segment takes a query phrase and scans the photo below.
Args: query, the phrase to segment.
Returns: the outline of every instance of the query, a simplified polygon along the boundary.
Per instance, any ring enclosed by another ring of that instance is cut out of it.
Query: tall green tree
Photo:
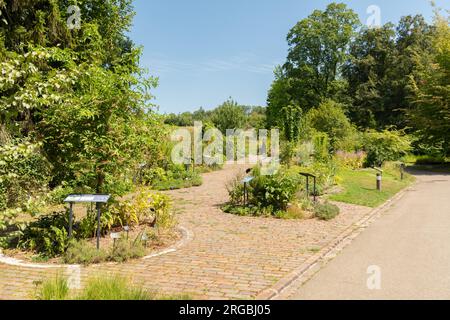
[[[64,181],[76,182],[80,187],[86,187],[97,192],[113,192],[118,178],[133,168],[152,153],[152,139],[158,139],[158,132],[153,129],[159,120],[152,111],[150,89],[156,85],[156,79],[145,77],[145,72],[139,66],[140,48],[136,47],[125,34],[129,28],[134,14],[130,0],[86,1],[43,0],[37,1],[15,0],[7,1],[0,0],[0,9],[2,13],[0,21],[0,64],[3,71],[0,77],[0,120],[2,125],[6,126],[14,139],[27,139],[42,145],[42,150],[53,167],[51,185],[55,186]],[[69,5],[79,5],[82,19],[80,29],[69,30],[67,23]]]
[[[225,134],[228,129],[232,130],[235,129],[244,129],[246,122],[246,115],[243,107],[241,106],[235,101],[230,98],[226,101],[220,106],[213,111],[212,116],[212,121],[217,129],[218,128],[221,132]]]
[[[430,149],[433,147],[441,150],[444,155],[450,155],[450,43],[450,29],[449,25],[450,21],[449,16],[445,17],[438,14],[435,19],[435,34],[432,40],[431,51],[428,55],[420,55],[416,54],[414,58],[416,66],[413,72],[409,79],[411,93],[410,98],[413,107],[408,111],[409,124],[416,129],[421,143],[425,145]]]
[[[351,119],[359,126],[363,128],[375,128],[390,116],[389,112],[386,108],[387,101],[386,94],[390,90],[392,70],[396,56],[395,39],[395,32],[393,24],[387,24],[382,27],[365,29],[360,32],[350,46],[350,57],[343,69],[343,74],[348,83],[347,95],[351,98],[351,103],[349,108]]]
[[[347,57],[349,44],[359,23],[359,19],[356,13],[344,4],[331,3],[324,11],[316,10],[307,18],[300,21],[289,33],[287,38],[289,46],[287,61],[284,67],[285,74],[291,81],[289,91],[294,101],[307,110],[318,106],[324,98],[333,98],[341,88],[340,73],[341,68]]]

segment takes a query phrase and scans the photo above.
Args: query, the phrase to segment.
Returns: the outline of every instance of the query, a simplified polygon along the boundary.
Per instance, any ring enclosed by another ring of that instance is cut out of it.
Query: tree
[[[290,80],[285,75],[281,66],[277,66],[274,72],[275,80],[272,84],[268,94],[266,116],[267,128],[280,127],[282,124],[282,109],[287,106],[293,102],[291,94],[289,93],[290,89]]]
[[[226,133],[226,130],[239,129],[243,129],[246,123],[246,116],[243,107],[236,102],[230,98],[226,101],[223,104],[213,111],[213,113],[211,117],[215,127],[219,129],[222,133]]]
[[[380,28],[371,28],[362,30],[357,36],[350,46],[350,56],[343,69],[343,75],[348,83],[347,95],[352,98],[349,115],[355,124],[363,128],[376,128],[391,122],[387,120],[392,114],[387,111],[392,111],[393,107],[388,105],[389,103],[386,98],[386,94],[391,90],[392,81],[391,74],[396,54],[395,51],[395,33],[393,24],[387,24]]]
[[[316,10],[307,18],[299,22],[289,33],[287,38],[289,46],[287,61],[283,68],[285,76],[291,80],[288,87],[288,91],[294,103],[303,107],[306,111],[319,105],[323,99],[335,97],[342,87],[340,79],[340,70],[347,57],[349,44],[359,23],[359,19],[356,13],[343,4],[331,3],[324,11]]]
[[[318,108],[311,109],[307,115],[307,123],[314,129],[319,132],[326,133],[330,140],[331,147],[336,151],[342,149],[353,149],[350,147],[355,145],[355,139],[356,131],[344,112],[342,105],[339,104],[331,100],[329,100],[321,104]],[[354,150],[347,150],[352,151]]]
[[[409,77],[411,94],[410,99],[412,106],[408,113],[409,122],[417,131],[421,143],[426,144],[430,147],[438,147],[444,155],[450,155],[450,109],[449,105],[450,97],[450,36],[449,17],[444,17],[437,14],[435,21],[435,27],[436,31],[431,46],[431,53],[427,55],[414,55],[416,66],[413,74]]]
[[[145,77],[145,73],[139,66],[140,48],[135,47],[125,34],[131,23],[133,11],[130,0],[92,1],[79,2],[83,18],[80,30],[69,30],[66,24],[67,7],[77,1],[49,0],[33,1],[16,0],[12,1],[0,1],[0,65],[5,72],[0,75],[0,124],[5,126],[14,139],[25,138],[35,143],[42,143],[42,150],[53,167],[51,187],[68,180],[77,186],[100,192],[112,192],[123,175],[132,170],[151,153],[153,145],[150,140],[159,138],[154,129],[159,120],[152,110],[150,89],[156,85],[156,79]]]

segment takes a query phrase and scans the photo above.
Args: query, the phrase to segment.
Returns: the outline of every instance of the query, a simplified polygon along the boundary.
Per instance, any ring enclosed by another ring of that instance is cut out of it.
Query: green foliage
[[[131,200],[126,200],[116,204],[110,208],[109,212],[112,220],[111,226],[128,226],[141,225],[145,224],[165,229],[173,228],[175,220],[171,212],[171,200],[169,196],[163,194],[151,192],[150,190],[143,189],[136,193]]]
[[[67,228],[69,224],[68,219],[68,214],[64,212],[39,217],[37,220],[30,223],[25,227],[19,239],[19,243],[18,244],[21,248],[34,251],[49,257],[54,257],[65,252],[69,244],[69,240]]]
[[[288,35],[289,51],[287,61],[282,70],[277,70],[278,76],[269,94],[269,105],[272,114],[291,104],[303,106],[304,110],[308,110],[319,105],[323,99],[336,97],[342,86],[338,77],[340,68],[347,58],[347,48],[354,33],[359,24],[358,15],[343,4],[330,3],[325,11],[316,10],[306,18],[298,22],[291,30]]]
[[[159,168],[147,168],[143,170],[142,175],[142,181],[144,185],[150,186],[154,189],[159,191],[180,189],[184,188],[188,188],[194,186],[199,186],[203,183],[202,178],[197,169],[195,170],[186,169],[184,165],[170,165],[166,170]]]
[[[364,148],[367,153],[367,166],[382,166],[387,161],[396,161],[407,155],[411,148],[411,139],[401,131],[385,130],[381,132],[370,131],[364,134]]]
[[[153,296],[142,288],[135,286],[130,286],[129,280],[117,276],[112,278],[102,277],[104,278],[96,278],[89,281],[83,292],[78,298],[80,300],[151,300]]]
[[[314,212],[316,216],[318,219],[328,221],[333,219],[339,215],[340,213],[340,208],[337,206],[328,202],[324,202],[326,203],[316,203],[314,206]]]
[[[138,286],[129,285],[131,280],[117,276],[107,276],[96,278],[92,278],[88,280],[86,285],[81,292],[76,294],[69,291],[67,280],[59,276],[54,279],[44,281],[38,289],[36,296],[38,300],[119,300],[151,300],[156,298],[155,294],[149,292]]]
[[[255,179],[250,184],[251,200],[250,198],[251,203],[260,208],[269,208],[274,212],[282,210],[283,211],[287,209],[288,205],[293,199],[296,193],[299,189],[299,176],[293,175],[286,171],[280,171],[274,175],[265,176],[257,174]]]
[[[318,132],[326,133],[330,141],[330,147],[334,150],[347,150],[349,151],[354,149],[351,142],[353,142],[356,131],[347,117],[343,109],[343,106],[331,100],[327,100],[326,102],[321,103],[319,107],[310,110],[307,116],[309,125]]]
[[[342,167],[354,169],[359,169],[363,168],[366,163],[367,159],[367,155],[366,153],[361,151],[357,152],[353,152],[337,151],[334,156],[335,160],[340,167]]]
[[[69,264],[79,264],[84,265],[95,264],[107,261],[108,259],[108,254],[104,249],[97,250],[97,248],[86,240],[82,240],[80,241],[71,241],[66,252],[64,254],[62,259],[64,263]],[[43,300],[48,300],[47,298]]]
[[[61,276],[58,276],[53,279],[44,281],[43,282],[38,289],[36,293],[36,297],[38,300],[55,301],[67,300],[69,296],[69,288],[67,280]]]
[[[145,249],[139,239],[134,240],[136,241],[131,241],[123,239],[119,239],[116,243],[111,252],[108,260],[115,262],[120,263],[133,259],[140,258],[145,256]]]
[[[450,155],[450,110],[449,106],[450,96],[450,29],[449,24],[450,18],[437,15],[435,19],[435,35],[432,40],[429,53],[421,55],[414,55],[415,67],[414,71],[410,77],[410,87],[411,95],[410,100],[413,106],[407,114],[411,124],[417,131],[421,144],[438,148],[442,155]]]
[[[149,90],[156,85],[156,79],[145,77],[145,72],[139,68],[139,57],[141,52],[125,35],[133,15],[131,1],[123,0],[86,2],[78,3],[83,13],[83,22],[80,30],[71,31],[67,29],[65,13],[70,2],[64,1],[44,1],[37,2],[23,1],[6,3],[2,9],[8,26],[4,26],[4,20],[0,25],[0,62],[3,72],[0,76],[0,125],[6,128],[12,138],[28,138],[32,144],[42,143],[43,154],[51,164],[51,188],[56,187],[64,181],[69,181],[71,186],[100,193],[106,192],[117,194],[123,192],[123,181],[128,180],[136,166],[154,152],[162,142],[161,119],[155,115],[148,101],[151,97]]]
[[[410,185],[415,179],[411,176],[405,173],[405,178],[402,182],[398,166],[388,168],[384,168],[382,187],[382,192],[378,191],[376,185],[376,174],[375,170],[371,169],[356,170],[347,168],[341,168],[338,173],[341,178],[340,186],[343,190],[342,192],[329,196],[330,200],[354,204],[375,208],[388,200],[403,189]]]
[[[46,185],[48,182],[49,164],[41,153],[40,144],[33,144],[28,141],[18,141],[12,143],[0,146],[0,191],[0,212],[8,208],[12,208],[21,205],[21,203],[26,202],[31,195],[41,193],[45,190]]]
[[[298,141],[300,137],[302,130],[301,123],[302,113],[302,109],[297,106],[293,106],[289,105],[281,109],[282,121],[282,126],[284,135],[286,139],[290,142]]]
[[[245,127],[246,117],[245,110],[236,102],[230,99],[229,99],[216,109],[215,110],[212,116],[212,121],[217,129],[218,128],[221,132],[225,134],[226,130],[241,129]]]

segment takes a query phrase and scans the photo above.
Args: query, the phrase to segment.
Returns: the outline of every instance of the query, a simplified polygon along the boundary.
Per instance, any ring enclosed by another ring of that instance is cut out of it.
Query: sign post
[[[246,206],[248,204],[249,200],[248,190],[247,186],[250,182],[254,180],[254,177],[252,176],[246,176],[242,181],[242,182],[244,185],[244,206]],[[245,170],[247,175],[251,173],[252,169]]]
[[[73,237],[73,205],[77,203],[96,203],[97,213],[97,230],[96,234],[97,238],[97,249],[101,248],[100,247],[101,222],[101,205],[107,203],[112,195],[104,195],[82,194],[74,194],[69,196],[63,201],[70,204],[69,215],[69,237]]]
[[[306,193],[308,198],[310,195],[309,187],[310,181],[309,179],[312,178],[313,180],[314,185],[313,196],[314,202],[317,202],[317,178],[315,175],[308,173],[301,173],[299,174],[305,177],[306,177]]]

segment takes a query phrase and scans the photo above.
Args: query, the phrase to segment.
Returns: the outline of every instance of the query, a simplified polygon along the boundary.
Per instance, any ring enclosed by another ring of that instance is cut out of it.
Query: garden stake
[[[101,204],[99,203],[97,203],[97,250],[101,249],[100,248],[100,233],[101,225],[100,227],[101,221]]]
[[[71,201],[70,205],[69,214],[69,238],[72,238],[73,228],[73,204]]]

